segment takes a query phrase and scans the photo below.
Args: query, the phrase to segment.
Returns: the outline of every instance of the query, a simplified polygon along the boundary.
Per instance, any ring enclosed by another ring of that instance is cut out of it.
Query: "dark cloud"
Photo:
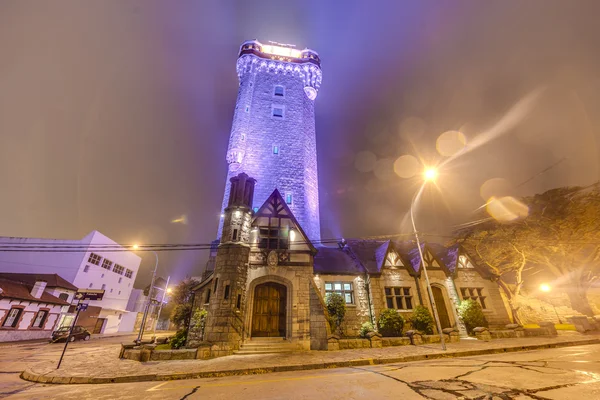
[[[208,243],[215,235],[226,173],[224,158],[237,89],[235,66],[238,46],[245,39],[273,40],[316,49],[323,59],[324,82],[316,102],[323,237],[371,235],[398,232],[416,184],[390,175],[394,160],[402,154],[417,154],[431,163],[438,160],[434,142],[443,131],[461,130],[469,140],[493,126],[517,102],[532,91],[543,87],[543,93],[522,121],[486,145],[449,164],[439,183],[444,195],[426,192],[419,217],[423,230],[441,232],[469,219],[469,211],[481,205],[480,186],[491,178],[504,178],[514,186],[518,196],[562,185],[589,183],[598,179],[600,84],[600,27],[597,23],[600,7],[597,1],[377,1],[189,1],[107,0],[102,2],[3,0],[0,9],[0,235],[77,238],[95,228],[122,243]],[[161,253],[162,273],[172,273],[177,279],[199,271],[207,255],[201,252]],[[366,150],[376,155],[376,165],[365,173],[357,170],[355,156]],[[564,157],[565,161],[524,185],[518,185]],[[187,225],[169,222],[186,214]]]

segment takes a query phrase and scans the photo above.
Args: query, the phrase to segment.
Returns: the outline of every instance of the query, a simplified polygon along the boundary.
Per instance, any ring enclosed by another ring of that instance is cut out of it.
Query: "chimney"
[[[30,293],[33,297],[39,299],[44,291],[46,287],[47,283],[46,281],[36,281]]]

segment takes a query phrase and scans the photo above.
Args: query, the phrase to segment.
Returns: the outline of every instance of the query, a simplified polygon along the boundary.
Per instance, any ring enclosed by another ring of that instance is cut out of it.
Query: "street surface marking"
[[[306,380],[315,379],[330,378],[333,376],[343,376],[365,374],[371,373],[371,371],[362,371],[364,372],[342,373],[310,376],[304,377],[297,377],[281,378],[264,380],[244,381],[220,383],[208,383],[200,385],[202,388],[211,387],[215,387],[232,386],[253,384],[272,383],[277,382]],[[196,387],[199,385],[187,385],[168,388],[161,388],[161,387],[170,383],[174,383],[176,381],[166,381],[145,391],[155,391],[176,390]],[[231,377],[250,376],[252,375],[237,375]],[[197,378],[201,380],[205,378]]]

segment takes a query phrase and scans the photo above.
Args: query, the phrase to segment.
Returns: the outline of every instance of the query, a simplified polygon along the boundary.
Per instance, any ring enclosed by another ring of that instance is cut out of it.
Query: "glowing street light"
[[[415,237],[423,271],[426,281],[430,303],[433,309],[433,313],[440,339],[442,350],[446,351],[446,346],[437,309],[433,295],[431,285],[429,279],[419,238],[415,223],[414,212],[415,205],[418,201],[427,183],[435,181],[438,174],[437,169],[428,166],[423,173],[423,182],[420,188],[413,198],[411,204],[410,213],[413,231]]]
[[[545,300],[550,303],[553,307],[553,309],[557,317],[559,324],[563,323],[556,309],[556,307],[554,303],[551,299],[551,297],[546,297]],[[540,285],[539,289],[541,292],[548,293],[552,290],[551,286],[545,283],[544,283]]]
[[[427,167],[423,173],[423,178],[425,182],[433,182],[437,179],[438,173],[437,169],[432,167]]]
[[[540,290],[543,292],[549,292],[551,291],[551,287],[547,284],[541,284],[540,286]]]

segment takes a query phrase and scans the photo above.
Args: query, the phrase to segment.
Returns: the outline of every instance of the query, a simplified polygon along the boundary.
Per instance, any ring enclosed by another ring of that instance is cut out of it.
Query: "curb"
[[[38,374],[29,370],[23,371],[20,375],[21,379],[37,383],[54,384],[95,384],[122,383],[210,378],[231,376],[264,374],[268,373],[297,371],[354,367],[404,362],[411,362],[445,358],[453,358],[504,353],[555,348],[596,344],[600,344],[600,338],[585,340],[531,345],[486,349],[455,351],[443,353],[423,354],[389,358],[373,358],[345,361],[265,367],[187,373],[130,375],[114,377],[85,377],[47,376],[48,373]]]

